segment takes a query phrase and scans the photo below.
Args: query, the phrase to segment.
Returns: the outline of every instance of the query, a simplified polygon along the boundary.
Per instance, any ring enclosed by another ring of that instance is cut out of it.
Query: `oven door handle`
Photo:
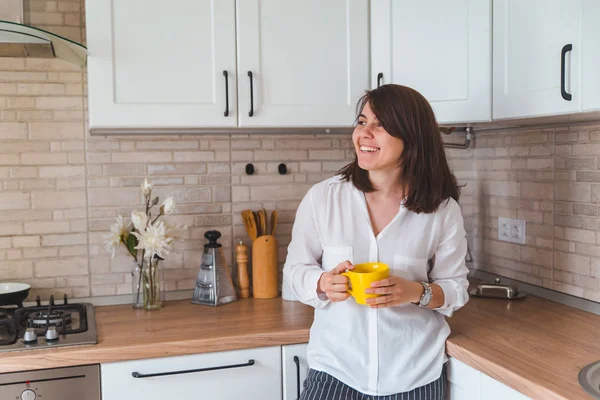
[[[255,364],[255,360],[251,359],[246,363],[240,364],[225,365],[223,366],[210,367],[190,370],[175,371],[156,373],[144,374],[137,372],[132,372],[132,378],[146,378],[173,375],[192,373],[211,371],[217,370],[237,368],[246,367],[251,366]]]

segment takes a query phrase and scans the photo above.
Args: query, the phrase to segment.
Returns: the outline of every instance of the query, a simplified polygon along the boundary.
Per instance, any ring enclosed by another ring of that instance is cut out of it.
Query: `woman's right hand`
[[[339,302],[347,299],[351,296],[348,292],[348,278],[340,274],[348,270],[352,270],[354,267],[350,261],[346,261],[339,264],[333,269],[322,274],[318,282],[318,286],[317,290],[319,294],[325,293],[328,298],[333,302]]]

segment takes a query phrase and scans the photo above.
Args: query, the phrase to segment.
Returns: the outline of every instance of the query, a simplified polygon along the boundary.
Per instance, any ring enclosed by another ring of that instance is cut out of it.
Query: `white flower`
[[[152,184],[148,182],[147,178],[145,178],[141,185],[141,189],[143,193],[144,196],[147,196],[151,193],[153,186]]]
[[[113,224],[111,226],[110,232],[104,236],[105,240],[104,246],[107,252],[111,254],[111,257],[114,257],[117,247],[121,243],[123,235],[127,234],[128,227],[124,223],[123,217],[119,214],[116,218],[116,222]]]
[[[174,197],[168,197],[163,203],[161,206],[160,210],[161,214],[165,215],[169,215],[174,211],[175,207],[175,202],[173,198]]]
[[[171,249],[171,244],[173,239],[166,236],[166,229],[164,224],[161,220],[152,225],[148,226],[147,229],[140,231],[140,233],[132,232],[133,235],[137,238],[139,243],[136,249],[140,250],[141,249],[145,251],[145,257],[150,260],[156,255],[164,259]]]
[[[141,232],[145,230],[148,222],[148,218],[146,214],[144,212],[138,211],[133,211],[131,215],[131,219],[133,223],[134,228],[138,231]]]

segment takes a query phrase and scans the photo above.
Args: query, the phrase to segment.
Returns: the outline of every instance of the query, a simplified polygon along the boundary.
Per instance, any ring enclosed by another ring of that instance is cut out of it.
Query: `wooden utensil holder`
[[[269,235],[264,235],[259,237],[253,242],[252,249],[252,279],[253,297],[261,299],[277,298],[279,296],[278,279],[279,274],[278,267],[278,249],[276,237]]]

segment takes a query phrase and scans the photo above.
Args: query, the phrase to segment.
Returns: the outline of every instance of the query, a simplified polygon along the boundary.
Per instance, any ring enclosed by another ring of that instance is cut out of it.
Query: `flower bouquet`
[[[160,202],[158,197],[152,198],[152,185],[146,178],[141,186],[145,201],[145,211],[132,211],[131,216],[131,222],[126,224],[122,216],[118,215],[110,231],[105,237],[105,248],[113,258],[120,243],[123,243],[134,260],[136,265],[132,270],[133,308],[143,308],[149,310],[160,309],[164,301],[164,282],[162,268],[160,268],[160,261],[164,260],[172,248],[172,242],[180,237],[176,233],[180,230],[164,222],[160,217],[171,214],[175,208],[175,203],[172,197],[168,197],[160,206],[158,214],[153,218],[152,209]]]

